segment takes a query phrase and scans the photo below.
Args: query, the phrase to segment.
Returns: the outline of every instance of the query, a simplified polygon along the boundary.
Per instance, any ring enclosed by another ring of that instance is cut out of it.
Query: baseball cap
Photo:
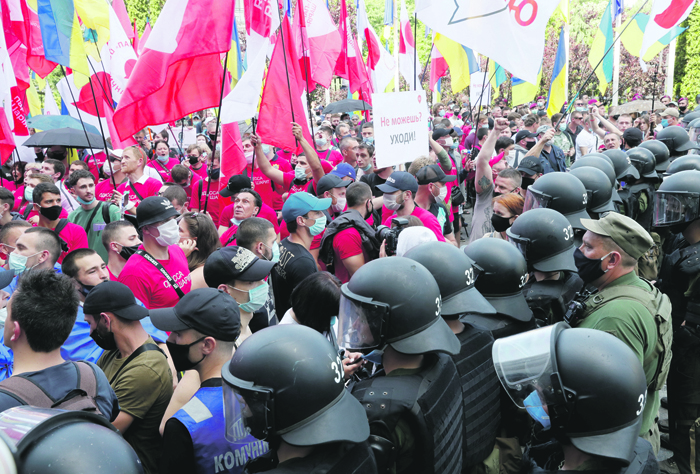
[[[611,212],[599,220],[585,219],[581,219],[582,225],[587,229],[597,234],[609,237],[623,250],[634,259],[638,259],[654,245],[654,241],[647,231],[639,224],[631,218],[617,213]]]
[[[12,270],[2,270],[4,271],[0,271],[0,289],[5,288],[10,285],[15,275],[14,271]]]
[[[529,175],[533,175],[543,173],[543,167],[538,157],[530,156],[525,156],[520,162],[515,170],[524,172]]]
[[[283,219],[287,222],[294,221],[297,217],[306,215],[309,211],[322,211],[327,209],[331,206],[332,200],[331,198],[322,198],[320,199],[306,192],[298,192],[291,195],[283,205],[282,213]]]
[[[516,134],[514,139],[515,143],[517,143],[524,139],[528,138],[532,138],[537,136],[537,134],[529,132],[530,131],[523,129],[525,130],[521,130]]]
[[[234,341],[240,336],[240,313],[238,305],[234,298],[222,291],[215,288],[201,288],[190,291],[180,300],[175,307],[150,310],[151,321],[156,328],[165,331],[180,331],[188,329],[193,329],[205,335],[224,341]]]
[[[416,175],[416,179],[419,185],[425,185],[436,182],[445,183],[453,181],[457,179],[457,176],[451,175],[446,175],[442,169],[436,164],[430,164],[432,165],[425,166],[417,171]]]
[[[442,128],[438,128],[434,130],[432,134],[432,138],[433,140],[437,140],[441,138],[449,135],[452,131],[452,129]]]
[[[341,178],[346,177],[350,177],[354,181],[357,179],[356,172],[354,168],[348,163],[342,162],[337,165],[329,174],[337,176]]]
[[[383,193],[392,193],[400,190],[403,191],[411,191],[415,195],[418,189],[418,184],[414,176],[407,172],[401,171],[395,171],[387,178],[385,183],[377,186]]]
[[[353,182],[345,180],[338,176],[333,174],[326,174],[319,180],[316,186],[316,191],[318,196],[322,196],[325,192],[335,188],[347,187]]]
[[[641,143],[643,139],[643,132],[637,128],[633,127],[625,130],[623,134],[622,138],[626,141],[631,139],[633,142],[637,142]]]
[[[123,155],[123,149],[108,149],[108,153],[109,155],[121,158]]]
[[[664,110],[660,115],[662,117],[667,116],[671,116],[677,118],[679,117],[679,112],[677,109],[669,107]]]
[[[137,211],[136,215],[139,229],[147,225],[163,221],[173,216],[178,216],[179,214],[172,204],[167,198],[160,196],[151,196],[141,201],[136,211]]]
[[[228,246],[217,250],[208,257],[203,268],[203,274],[205,281],[209,287],[215,288],[222,284],[225,284],[233,280],[248,281],[260,281],[267,277],[275,264],[274,262],[259,258],[252,252],[246,248],[235,246]]]
[[[131,289],[122,283],[114,281],[106,281],[97,285],[88,293],[83,306],[83,313],[95,316],[103,312],[111,312],[121,318],[134,321],[143,319],[145,317],[149,316],[149,310],[142,306],[138,305]]]
[[[537,129],[536,134],[537,135],[544,133],[550,129],[554,128],[553,127],[549,125],[542,125]]]
[[[233,194],[237,194],[241,189],[247,188],[251,188],[251,181],[249,177],[245,175],[235,175],[230,177],[227,186],[218,193],[223,197],[231,197]]]

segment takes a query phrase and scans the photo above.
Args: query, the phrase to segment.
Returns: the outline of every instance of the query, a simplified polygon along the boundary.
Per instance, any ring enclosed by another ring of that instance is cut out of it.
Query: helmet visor
[[[689,222],[698,218],[698,210],[700,198],[699,194],[689,193],[668,192],[658,191],[655,193],[654,206],[654,225],[658,227],[664,226],[668,226],[679,223]]]
[[[506,233],[507,233],[507,240],[515,246],[527,261],[527,249],[531,240],[511,233],[509,228]]]
[[[530,188],[528,188],[525,199],[524,203],[523,212],[533,209],[542,208],[547,208],[551,200],[551,196],[545,195],[533,190]]]
[[[338,323],[338,345],[342,348],[361,350],[377,348],[381,343],[383,323],[389,310],[388,306],[368,301],[357,301],[341,293]]]
[[[272,390],[260,388],[244,388],[230,385],[227,380],[223,385],[223,395],[225,422],[225,436],[228,442],[240,442],[251,436],[262,440],[267,438],[269,434],[274,432]]]
[[[700,138],[700,127],[690,127],[688,131],[689,137],[690,140],[697,143]],[[700,150],[696,149],[691,149],[693,150],[690,150],[689,154],[700,154]]]
[[[515,404],[522,408],[544,407],[548,404],[556,403],[555,396],[556,391],[561,385],[558,381],[554,348],[554,343],[556,336],[567,325],[558,324],[499,339],[495,342],[492,351],[495,369],[503,386]]]

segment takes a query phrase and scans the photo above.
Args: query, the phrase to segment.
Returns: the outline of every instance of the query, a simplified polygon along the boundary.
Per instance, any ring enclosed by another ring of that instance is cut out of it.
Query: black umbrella
[[[325,107],[322,114],[350,113],[349,112],[365,110],[371,110],[372,106],[366,102],[361,100],[351,99],[345,99],[340,101],[334,102]]]
[[[33,147],[48,147],[58,145],[70,148],[85,148],[104,149],[103,141],[101,136],[93,133],[87,132],[87,136],[88,140],[86,140],[86,133],[82,130],[78,130],[71,128],[61,128],[36,133],[24,142],[22,146]]]

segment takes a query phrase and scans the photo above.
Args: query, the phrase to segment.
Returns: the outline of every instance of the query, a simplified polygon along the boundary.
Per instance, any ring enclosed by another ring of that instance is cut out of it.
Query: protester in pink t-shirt
[[[156,142],[155,150],[155,154],[152,160],[147,165],[157,171],[161,177],[163,182],[167,182],[169,180],[171,171],[174,166],[180,164],[180,160],[169,157],[170,150],[167,143],[163,141]]]
[[[144,170],[147,160],[145,153],[138,147],[133,146],[125,149],[122,154],[121,167],[121,172],[125,174],[128,180],[120,185],[114,193],[112,200],[114,204],[120,206],[124,205],[125,210],[133,214],[141,201],[151,196],[156,196],[162,186],[159,181],[144,174]],[[128,193],[129,195],[128,201],[124,202],[124,195]]]

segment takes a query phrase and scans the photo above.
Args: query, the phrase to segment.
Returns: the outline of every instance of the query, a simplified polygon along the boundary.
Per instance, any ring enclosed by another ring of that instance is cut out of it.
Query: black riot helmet
[[[64,474],[91,474],[97,472],[108,474],[143,474],[144,470],[141,462],[131,446],[104,417],[83,411],[71,411],[23,406],[19,406],[3,411],[0,415],[0,433],[4,434],[0,440],[0,468],[1,472],[8,450],[14,455],[17,474],[41,473]]]
[[[610,181],[611,185],[611,189],[612,201],[614,202],[623,203],[617,192],[617,186],[616,173],[610,158],[600,153],[592,154],[586,155],[576,160],[576,162],[571,166],[571,170],[583,167],[594,167],[604,172]]]
[[[449,327],[441,317],[442,302],[439,287],[429,270],[415,260],[402,257],[389,257],[371,261],[362,266],[341,289],[338,335],[338,343],[341,347],[364,351],[389,345],[399,353],[416,355],[434,352],[442,352],[453,355],[460,352],[460,343]]]
[[[589,166],[584,166],[571,170],[570,173],[581,181],[586,189],[589,197],[587,204],[587,209],[589,213],[602,213],[616,210],[612,200],[612,186],[608,178],[604,172],[596,168]]]
[[[674,174],[666,178],[659,187],[654,196],[654,227],[670,227],[672,232],[676,233],[681,232],[693,221],[700,217],[700,171],[692,170],[686,170]]]
[[[686,129],[688,128],[688,124],[697,119],[700,119],[700,112],[696,111],[692,112],[685,114],[681,120],[681,121]]]
[[[696,170],[700,171],[700,155],[694,154],[680,157],[674,160],[669,166],[664,174],[668,176],[682,171],[691,170]]]
[[[654,154],[656,166],[656,171],[665,171],[668,167],[670,163],[670,152],[668,146],[664,142],[657,140],[649,140],[641,143],[639,147],[648,149]]]
[[[671,157],[676,157],[686,155],[689,150],[696,149],[698,148],[697,143],[690,140],[688,133],[686,130],[679,126],[670,126],[663,129],[657,133],[656,138],[668,147]]]
[[[537,179],[533,184],[528,187],[524,204],[523,213],[529,210],[537,208],[551,208],[563,214],[569,221],[574,229],[586,230],[579,220],[590,218],[586,210],[588,199],[588,193],[582,182],[572,174],[563,172],[552,172],[544,175]]]
[[[640,175],[645,178],[657,178],[659,177],[656,171],[656,164],[655,157],[652,151],[646,148],[640,147],[635,147],[626,152],[633,166],[638,170]]]
[[[603,331],[583,328],[572,329],[565,323],[561,322],[553,325],[496,340],[492,349],[495,370],[504,388],[516,405],[525,409],[544,426],[548,424],[555,435],[565,435],[576,448],[583,452],[615,461],[626,467],[634,457],[634,449],[642,422],[642,415],[647,399],[645,374],[641,364],[632,350],[621,340]]]
[[[515,246],[506,241],[499,239],[486,238],[477,240],[463,249],[464,253],[473,260],[479,271],[475,286],[493,306],[498,312],[520,321],[529,321],[534,317],[523,295],[522,288],[528,279],[527,264],[525,259]]]
[[[567,219],[560,213],[551,209],[542,208],[532,210],[519,216],[514,223],[506,232],[508,239],[515,244],[525,258],[529,268],[542,272],[569,271],[576,272],[577,268],[575,264],[573,255],[575,249],[573,228]]]
[[[432,274],[438,285],[442,299],[441,315],[445,319],[456,319],[462,314],[496,314],[496,310],[474,286],[478,276],[478,269],[474,266],[474,262],[463,252],[453,245],[445,242],[428,242],[413,248],[403,256],[416,261],[428,269]]]
[[[635,180],[640,178],[639,172],[631,163],[628,156],[623,150],[617,149],[611,149],[603,152],[603,154],[612,160],[616,175],[616,178],[621,181],[625,181],[630,176]]]
[[[307,446],[344,441],[356,443],[364,441],[369,437],[369,426],[363,407],[344,387],[343,367],[336,348],[321,333],[302,325],[276,325],[256,332],[240,345],[229,362],[222,367],[224,408],[226,427],[225,435],[228,441],[236,442],[250,435],[262,440],[278,437],[292,445]]]
[[[688,125],[688,132],[690,140],[697,143],[700,139],[700,116],[690,122]],[[700,152],[698,149],[695,149],[690,152],[692,154],[699,154]]]

